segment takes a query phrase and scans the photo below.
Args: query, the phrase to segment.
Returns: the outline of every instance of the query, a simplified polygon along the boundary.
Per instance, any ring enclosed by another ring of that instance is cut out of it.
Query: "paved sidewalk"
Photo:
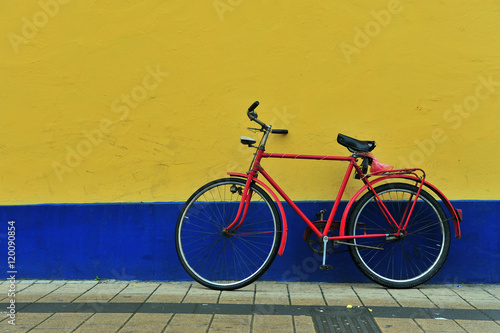
[[[22,280],[15,283],[14,292],[9,281],[3,280],[0,284],[0,332],[239,332],[468,332],[500,332],[500,285],[427,285],[407,290],[392,290],[383,288],[375,284],[354,284],[257,282],[240,290],[219,292],[207,289],[194,282],[79,281]],[[9,315],[12,299],[15,299],[15,322]]]

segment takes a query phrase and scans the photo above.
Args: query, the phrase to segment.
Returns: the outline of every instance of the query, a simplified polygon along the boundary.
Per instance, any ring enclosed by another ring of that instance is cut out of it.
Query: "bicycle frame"
[[[255,181],[270,194],[275,201],[282,217],[282,238],[278,254],[282,256],[286,244],[287,234],[287,224],[286,215],[279,199],[275,192],[263,182],[257,178],[260,172],[274,189],[291,207],[317,236],[322,238],[326,236],[332,224],[353,169],[359,174],[364,185],[349,201],[343,213],[340,227],[339,236],[328,236],[328,240],[339,241],[352,239],[397,236],[405,230],[423,185],[430,189],[442,200],[449,211],[455,226],[455,236],[460,239],[461,235],[459,223],[462,219],[461,210],[454,209],[448,199],[434,186],[425,181],[425,173],[420,169],[403,169],[379,172],[365,175],[357,162],[358,157],[367,157],[363,154],[354,154],[350,157],[310,155],[288,154],[265,153],[263,149],[258,149],[248,174],[229,172],[228,175],[247,179],[236,218],[225,230],[237,229],[244,221],[251,198],[250,184]],[[316,226],[302,211],[268,173],[264,169],[260,164],[262,158],[309,159],[307,160],[340,161],[349,163],[326,224],[322,233]],[[345,234],[345,228],[349,212],[355,201],[367,189],[375,194],[378,204],[388,221],[398,232],[392,234],[376,234],[351,236]],[[374,185],[380,181],[399,178],[414,181],[418,186],[418,190],[412,203],[408,203],[408,214],[400,221],[395,221],[383,202],[374,190]],[[380,177],[372,181],[368,179],[372,176]],[[416,174],[417,170],[423,173],[421,177]],[[267,138],[265,134],[264,143]]]

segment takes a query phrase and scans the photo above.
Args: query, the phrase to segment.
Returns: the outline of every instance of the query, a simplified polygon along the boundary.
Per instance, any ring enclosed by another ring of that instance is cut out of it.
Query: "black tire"
[[[431,195],[422,189],[406,229],[406,235],[399,237],[385,237],[354,239],[350,242],[356,245],[362,245],[384,249],[380,250],[353,246],[349,246],[349,251],[354,262],[364,275],[375,282],[390,288],[410,288],[426,282],[436,274],[444,263],[448,254],[451,240],[449,223],[441,206]],[[346,227],[348,235],[373,234],[393,234],[398,230],[389,225],[381,209],[376,202],[374,193],[370,191],[363,195],[356,204],[351,213]],[[404,183],[390,183],[378,186],[374,189],[397,222],[401,221],[408,206],[408,202],[418,192],[418,187]]]
[[[203,186],[192,195],[185,204],[178,218],[175,234],[176,249],[180,261],[187,273],[196,281],[209,288],[219,290],[231,290],[243,287],[253,282],[265,273],[274,260],[278,251],[281,239],[281,223],[279,214],[273,201],[263,189],[255,184],[251,184],[252,198],[244,223],[238,228],[230,233],[223,231],[235,219],[246,180],[237,178],[225,178],[213,181]]]

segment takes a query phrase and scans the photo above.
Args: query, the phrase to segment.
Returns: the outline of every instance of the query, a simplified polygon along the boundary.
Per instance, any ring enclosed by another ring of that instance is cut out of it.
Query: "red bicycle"
[[[264,133],[257,147],[255,139],[241,136],[241,143],[257,149],[247,173],[227,173],[232,177],[215,180],[201,187],[187,201],[181,211],[177,222],[175,239],[178,256],[182,265],[191,277],[203,285],[216,290],[231,290],[243,287],[257,280],[271,265],[277,254],[283,254],[287,238],[287,217],[275,190],[307,224],[304,239],[314,252],[322,254],[323,262],[319,269],[332,269],[326,262],[326,256],[336,245],[347,245],[352,259],[361,272],[370,279],[384,286],[392,288],[409,288],[424,283],[436,274],[445,262],[451,242],[449,220],[453,220],[456,238],[461,238],[460,225],[462,214],[461,209],[455,209],[442,192],[426,181],[424,171],[418,168],[392,170],[390,166],[381,163],[370,153],[375,147],[375,141],[362,141],[340,134],[336,140],[353,154],[346,157],[266,153],[265,146],[270,134],[288,134],[287,130],[275,129],[259,120],[255,109],[260,103],[254,102],[246,114],[261,127],[253,130]],[[348,162],[347,169],[328,219],[324,220],[322,210],[320,220],[311,221],[261,166],[262,158],[304,159]],[[356,178],[362,181],[363,185],[348,202],[340,221],[332,221],[354,168]],[[270,186],[258,179],[259,173],[267,180]],[[448,216],[438,201],[448,210]]]

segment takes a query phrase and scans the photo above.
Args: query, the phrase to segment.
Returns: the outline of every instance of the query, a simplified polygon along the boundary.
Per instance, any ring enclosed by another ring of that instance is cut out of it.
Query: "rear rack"
[[[426,173],[425,175],[425,171],[419,168],[410,168],[406,169],[386,170],[366,174],[363,178],[374,177],[386,176],[397,175],[405,175],[403,174],[413,175],[418,178],[422,180],[425,180]],[[423,175],[418,176],[417,172],[421,172],[422,174]]]

